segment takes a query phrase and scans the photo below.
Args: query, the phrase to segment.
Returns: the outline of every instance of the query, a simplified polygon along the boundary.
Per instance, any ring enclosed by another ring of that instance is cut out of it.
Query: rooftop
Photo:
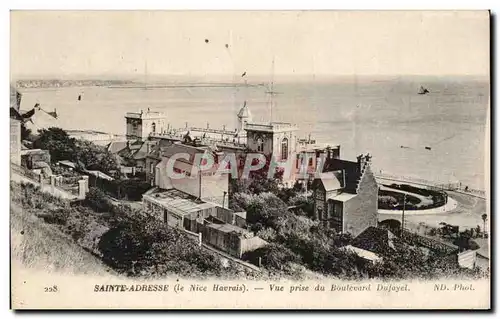
[[[386,229],[381,228],[372,226],[367,228],[361,233],[352,241],[352,245],[359,248],[373,252],[377,253],[381,253],[390,249],[394,249],[393,239],[397,237],[393,233]]]
[[[95,176],[95,177],[111,181],[112,180],[114,180],[114,178],[100,171],[96,170],[85,170],[84,172],[91,175]]]
[[[336,201],[345,202],[357,196],[356,194],[345,193],[342,193],[338,194],[333,194],[328,197],[328,199],[334,200]]]
[[[328,144],[320,143],[307,143],[298,141],[298,151],[306,152],[319,151],[325,150],[329,147],[333,149],[339,149],[341,145],[335,145],[333,146]]]
[[[212,208],[217,206],[200,200],[195,197],[175,189],[163,190],[156,188],[151,191],[149,191],[143,195],[143,196],[177,214],[183,216],[195,212],[202,210]]]
[[[74,169],[76,168],[76,164],[68,160],[62,160],[57,162],[58,164],[70,167]]]
[[[244,106],[239,110],[238,115],[237,113],[238,118],[247,118],[247,119],[252,117],[251,113],[247,105],[246,101],[245,100]]]
[[[21,151],[21,155],[36,154],[45,154],[49,152],[47,150],[37,149],[26,149]]]
[[[291,123],[283,122],[258,123],[252,122],[251,123],[247,123],[245,127],[245,130],[249,131],[256,131],[275,132],[279,132],[294,131],[298,130],[298,129],[297,125]]]
[[[107,149],[109,152],[114,154],[119,152],[126,148],[128,144],[127,145],[127,141],[111,141],[113,142],[109,143]]]
[[[161,112],[147,110],[145,112],[141,110],[140,112],[127,112],[125,117],[127,118],[144,119],[154,119],[163,118],[165,117],[163,113]]]
[[[201,146],[197,147],[180,143],[176,143],[166,147],[162,151],[162,156],[170,158],[176,154],[188,154],[190,158],[189,160],[182,158],[177,159],[182,162],[193,163],[195,154],[202,154],[210,150],[207,146]]]
[[[372,252],[356,247],[349,245],[342,248],[349,250],[355,253],[359,256],[365,259],[372,261],[377,261],[381,259],[378,255]]]
[[[325,172],[327,173],[322,173],[320,174],[320,178],[322,182],[326,192],[340,189],[342,188],[342,184],[338,176],[337,172]]]
[[[227,233],[231,233],[234,232],[240,235],[243,235],[247,237],[253,237],[253,233],[247,230],[237,226],[231,224],[214,222],[210,222],[210,218],[204,220],[208,222],[204,225],[210,228],[216,229],[223,232]]]

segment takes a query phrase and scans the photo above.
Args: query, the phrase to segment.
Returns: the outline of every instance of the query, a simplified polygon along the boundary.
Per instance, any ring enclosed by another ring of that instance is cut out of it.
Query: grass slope
[[[19,204],[11,203],[11,256],[13,264],[20,264],[25,267],[30,268],[42,269],[48,272],[79,274],[91,274],[95,275],[110,274],[115,274],[112,270],[107,267],[97,258],[77,245],[70,237],[62,233],[54,226],[46,223],[41,219],[26,211]]]

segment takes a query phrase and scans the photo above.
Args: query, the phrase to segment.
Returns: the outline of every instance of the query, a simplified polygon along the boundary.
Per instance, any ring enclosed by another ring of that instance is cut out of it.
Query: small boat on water
[[[420,88],[418,92],[419,95],[424,95],[430,93],[428,89],[423,87],[424,86],[420,86]]]
[[[81,101],[81,95],[78,95],[78,101]]]
[[[424,148],[427,150],[431,150],[431,147],[427,146]]]

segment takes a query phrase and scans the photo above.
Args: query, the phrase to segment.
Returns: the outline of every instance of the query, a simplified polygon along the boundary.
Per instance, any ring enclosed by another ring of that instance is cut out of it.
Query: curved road
[[[453,199],[457,202],[457,206],[453,209],[447,212],[430,214],[413,214],[409,212],[405,214],[405,222],[409,228],[415,228],[418,224],[423,223],[433,227],[439,226],[439,222],[443,222],[459,226],[462,228],[468,228],[475,227],[478,225],[483,228],[482,214],[487,213],[486,200],[477,197],[451,191],[447,191],[449,198]],[[379,215],[379,221],[390,219],[401,220],[401,211],[393,214],[384,211],[384,213]]]

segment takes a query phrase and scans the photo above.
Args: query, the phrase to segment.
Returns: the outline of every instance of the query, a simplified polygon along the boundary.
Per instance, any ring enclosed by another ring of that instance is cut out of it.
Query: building
[[[146,172],[146,166],[147,158],[148,154],[152,152],[153,148],[158,142],[154,140],[127,140],[125,141],[113,141],[107,145],[107,149],[110,153],[115,154],[119,156],[121,165],[125,167],[131,168],[133,172]]]
[[[214,217],[211,216],[203,220],[203,223],[197,223],[198,228],[198,232],[202,234],[202,241],[231,255],[238,258],[241,258],[245,252],[252,251],[267,245],[268,243],[250,231],[232,224],[226,223]]]
[[[287,161],[292,158],[296,157],[297,147],[297,139],[296,134],[298,127],[290,123],[277,122],[265,123],[255,123],[246,123],[245,129],[247,133],[247,146],[250,151],[260,153],[273,158],[279,162]]]
[[[148,109],[145,113],[144,111],[136,112],[128,112],[125,117],[126,121],[126,135],[127,139],[135,139],[144,140],[148,138],[150,134],[154,134],[163,133],[165,130],[165,117],[163,113],[151,111]]]
[[[151,179],[152,185],[164,189],[177,189],[185,193],[208,202],[212,202],[224,207],[228,207],[229,174],[225,173],[217,174],[218,166],[217,161],[220,155],[207,146],[194,146],[186,144],[175,143],[163,148],[159,147],[158,157],[155,160],[152,156],[148,156],[148,173],[151,177],[154,173],[153,179]],[[204,170],[204,166],[207,166],[205,160],[214,160],[213,166]],[[178,156],[182,154],[182,158]]]
[[[364,156],[362,155],[358,157],[357,162],[352,162],[338,159],[333,157],[325,158],[325,163],[321,175],[313,181],[314,211],[315,218],[328,227],[332,228],[341,233],[349,233],[355,237],[369,227],[377,227],[378,219],[378,186],[370,167],[371,159],[369,155]]]
[[[260,153],[273,161],[273,168],[281,168],[286,173],[283,177],[284,183],[290,185],[299,180],[311,180],[315,174],[318,168],[322,167],[324,160],[327,156],[340,157],[340,145],[317,144],[313,139],[297,139],[298,126],[290,123],[282,122],[258,123],[253,121],[250,109],[246,102],[237,114],[238,126],[235,130],[228,130],[225,126],[221,129],[210,128],[207,122],[207,128],[191,127],[186,123],[185,127],[177,129],[169,128],[163,131],[157,131],[147,130],[142,136],[149,134],[149,140],[162,140],[161,148],[165,149],[175,142],[199,146],[209,146],[225,154],[235,154],[237,162],[239,176],[241,176],[245,162],[248,153]],[[157,149],[153,149],[146,157],[146,170],[149,170],[150,164],[160,160]],[[127,125],[127,136],[131,137],[140,135],[131,128],[130,124]],[[132,120],[136,121],[138,114],[127,113],[127,123]],[[148,180],[153,180],[152,173],[148,175]]]
[[[163,190],[157,187],[150,190],[143,195],[143,206],[145,211],[154,217],[161,220],[171,227],[182,229],[191,233],[198,234],[203,242],[227,253],[235,257],[240,258],[244,253],[267,245],[267,242],[256,236],[251,232],[238,226],[239,221],[242,217],[241,213],[237,214],[230,210],[213,203],[206,202],[176,189]]]
[[[295,171],[296,180],[301,181],[308,181],[313,180],[317,173],[322,171],[326,158],[340,159],[340,145],[333,146],[326,144],[317,144],[316,142],[310,140],[298,140],[298,149]]]
[[[252,115],[249,108],[248,107],[246,101],[245,101],[243,106],[240,110],[237,115],[238,121],[238,126],[237,131],[242,133],[245,132],[246,126],[246,124],[252,122]]]

